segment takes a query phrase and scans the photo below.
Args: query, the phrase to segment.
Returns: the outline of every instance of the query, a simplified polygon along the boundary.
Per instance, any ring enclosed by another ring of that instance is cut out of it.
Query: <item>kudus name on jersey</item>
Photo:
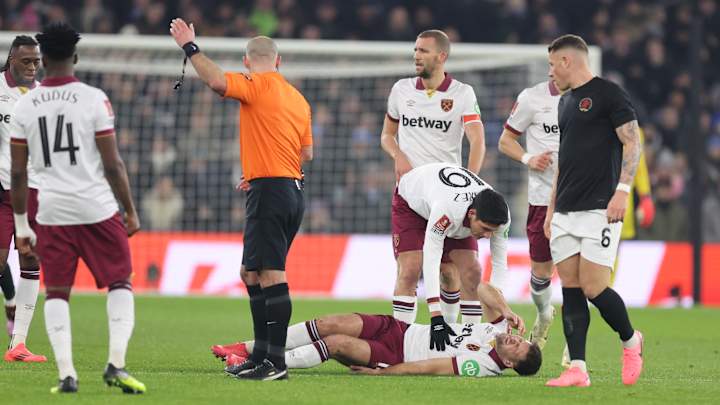
[[[34,108],[41,104],[45,102],[60,100],[68,102],[74,104],[78,102],[78,94],[68,90],[55,90],[48,92],[41,92],[39,96],[32,97],[32,101]]]
[[[423,128],[440,129],[443,133],[447,133],[452,123],[451,121],[440,120],[426,119],[425,117],[413,118],[409,118],[403,114],[401,117],[403,126],[407,126],[414,127]]]

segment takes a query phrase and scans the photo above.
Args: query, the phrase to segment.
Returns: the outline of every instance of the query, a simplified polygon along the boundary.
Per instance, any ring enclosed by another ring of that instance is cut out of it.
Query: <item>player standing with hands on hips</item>
[[[247,43],[243,61],[250,73],[226,73],[204,54],[195,43],[194,26],[177,17],[170,23],[170,33],[189,59],[200,77],[208,86],[221,95],[240,101],[240,138],[243,179],[240,187],[248,192],[241,277],[248,289],[256,344],[256,349],[248,360],[228,371],[240,378],[255,380],[280,380],[288,377],[285,355],[286,336],[292,308],[285,271],[287,254],[303,218],[304,203],[301,164],[312,159],[311,109],[304,97],[277,70],[281,60],[275,43],[271,38],[261,36],[253,38]],[[234,345],[212,347],[214,352],[231,350]]]
[[[575,386],[590,386],[590,381],[585,362],[586,341],[590,318],[587,298],[595,305],[608,325],[619,334],[623,348],[622,382],[627,385],[636,384],[642,370],[642,353],[643,335],[632,327],[625,304],[620,296],[610,287],[611,270],[615,259],[628,197],[640,156],[640,135],[635,112],[626,92],[613,83],[593,75],[589,67],[588,48],[584,40],[577,35],[565,35],[555,39],[548,48],[550,69],[549,74],[563,94],[558,105],[560,137],[559,163],[544,228],[562,284],[563,301],[562,314],[565,335],[572,365],[557,378],[549,381],[546,385],[554,387]]]

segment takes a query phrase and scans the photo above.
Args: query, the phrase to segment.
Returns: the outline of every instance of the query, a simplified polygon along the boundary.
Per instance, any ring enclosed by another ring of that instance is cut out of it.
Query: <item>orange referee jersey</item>
[[[302,94],[295,88],[278,72],[254,73],[248,74],[227,72],[225,76],[227,84],[225,96],[239,100],[241,104],[239,111],[241,160],[244,178],[248,181],[263,177],[272,177],[301,178],[300,157],[301,146],[312,146],[311,115],[310,106]]]

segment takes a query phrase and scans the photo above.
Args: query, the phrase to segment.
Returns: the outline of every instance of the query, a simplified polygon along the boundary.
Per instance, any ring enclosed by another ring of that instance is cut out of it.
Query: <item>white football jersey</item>
[[[527,153],[534,155],[549,151],[553,151],[553,164],[544,171],[540,172],[533,170],[529,170],[528,181],[528,197],[530,205],[545,206],[549,204],[555,172],[557,171],[560,133],[558,123],[558,105],[561,94],[551,82],[542,82],[532,87],[524,89],[519,95],[505,126],[505,128],[517,135],[526,134]]]
[[[472,236],[470,231],[467,212],[475,196],[484,190],[493,188],[475,174],[460,166],[444,163],[433,163],[414,168],[401,177],[398,188],[398,194],[406,200],[410,208],[427,221],[423,250],[423,275],[426,292],[426,299],[430,300],[440,296],[439,278],[439,271],[445,238],[461,239]],[[507,240],[510,221],[496,230],[490,240],[490,245],[493,267],[491,284],[502,290],[504,286],[507,273]]]
[[[449,324],[457,336],[450,336],[451,342],[444,351],[430,350],[430,325],[411,324],[405,332],[403,344],[405,362],[411,362],[439,358],[452,358],[456,375],[479,377],[500,375],[505,368],[495,350],[495,339],[497,335],[506,331],[508,321],[503,321],[496,324],[489,323],[473,324]]]
[[[17,102],[13,115],[12,142],[26,142],[40,183],[38,199],[39,203],[37,222],[44,225],[71,225],[96,223],[108,219],[118,211],[118,205],[109,184],[104,175],[102,160],[96,145],[96,137],[112,135],[114,131],[114,115],[110,102],[103,91],[80,82],[74,77],[46,79]]]
[[[450,75],[446,75],[445,79],[436,90],[428,91],[420,78],[404,78],[395,83],[388,99],[387,115],[392,120],[398,122],[398,142],[401,151],[406,154],[412,166],[417,167],[429,163],[444,162],[461,165],[462,138],[465,125],[475,122],[481,122],[480,111],[473,88],[469,85],[453,79]]]
[[[20,97],[39,84],[38,81],[31,87],[18,86],[14,81],[9,71],[5,71],[0,76],[0,183],[4,190],[10,190],[11,184],[10,171],[11,167],[10,146],[11,133],[10,132],[13,108]],[[29,162],[28,167],[28,186],[37,190],[38,186],[34,170]]]

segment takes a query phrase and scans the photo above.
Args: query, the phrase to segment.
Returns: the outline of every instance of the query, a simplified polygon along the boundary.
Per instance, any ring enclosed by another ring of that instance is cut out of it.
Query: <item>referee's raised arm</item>
[[[170,31],[178,46],[182,47],[202,80],[219,95],[240,101],[239,126],[240,153],[243,175],[239,188],[247,192],[244,243],[241,271],[241,277],[247,288],[253,321],[255,342],[252,354],[245,362],[227,367],[226,371],[241,378],[260,380],[286,379],[285,348],[287,330],[292,308],[285,271],[287,253],[300,227],[304,212],[303,179],[301,165],[313,157],[310,105],[301,93],[287,81],[277,70],[281,60],[277,46],[271,38],[260,36],[251,39],[247,44],[243,62],[249,73],[225,72],[203,54],[195,43],[194,27],[177,18],[171,22]],[[222,358],[237,349],[237,345],[218,346],[211,349]]]

